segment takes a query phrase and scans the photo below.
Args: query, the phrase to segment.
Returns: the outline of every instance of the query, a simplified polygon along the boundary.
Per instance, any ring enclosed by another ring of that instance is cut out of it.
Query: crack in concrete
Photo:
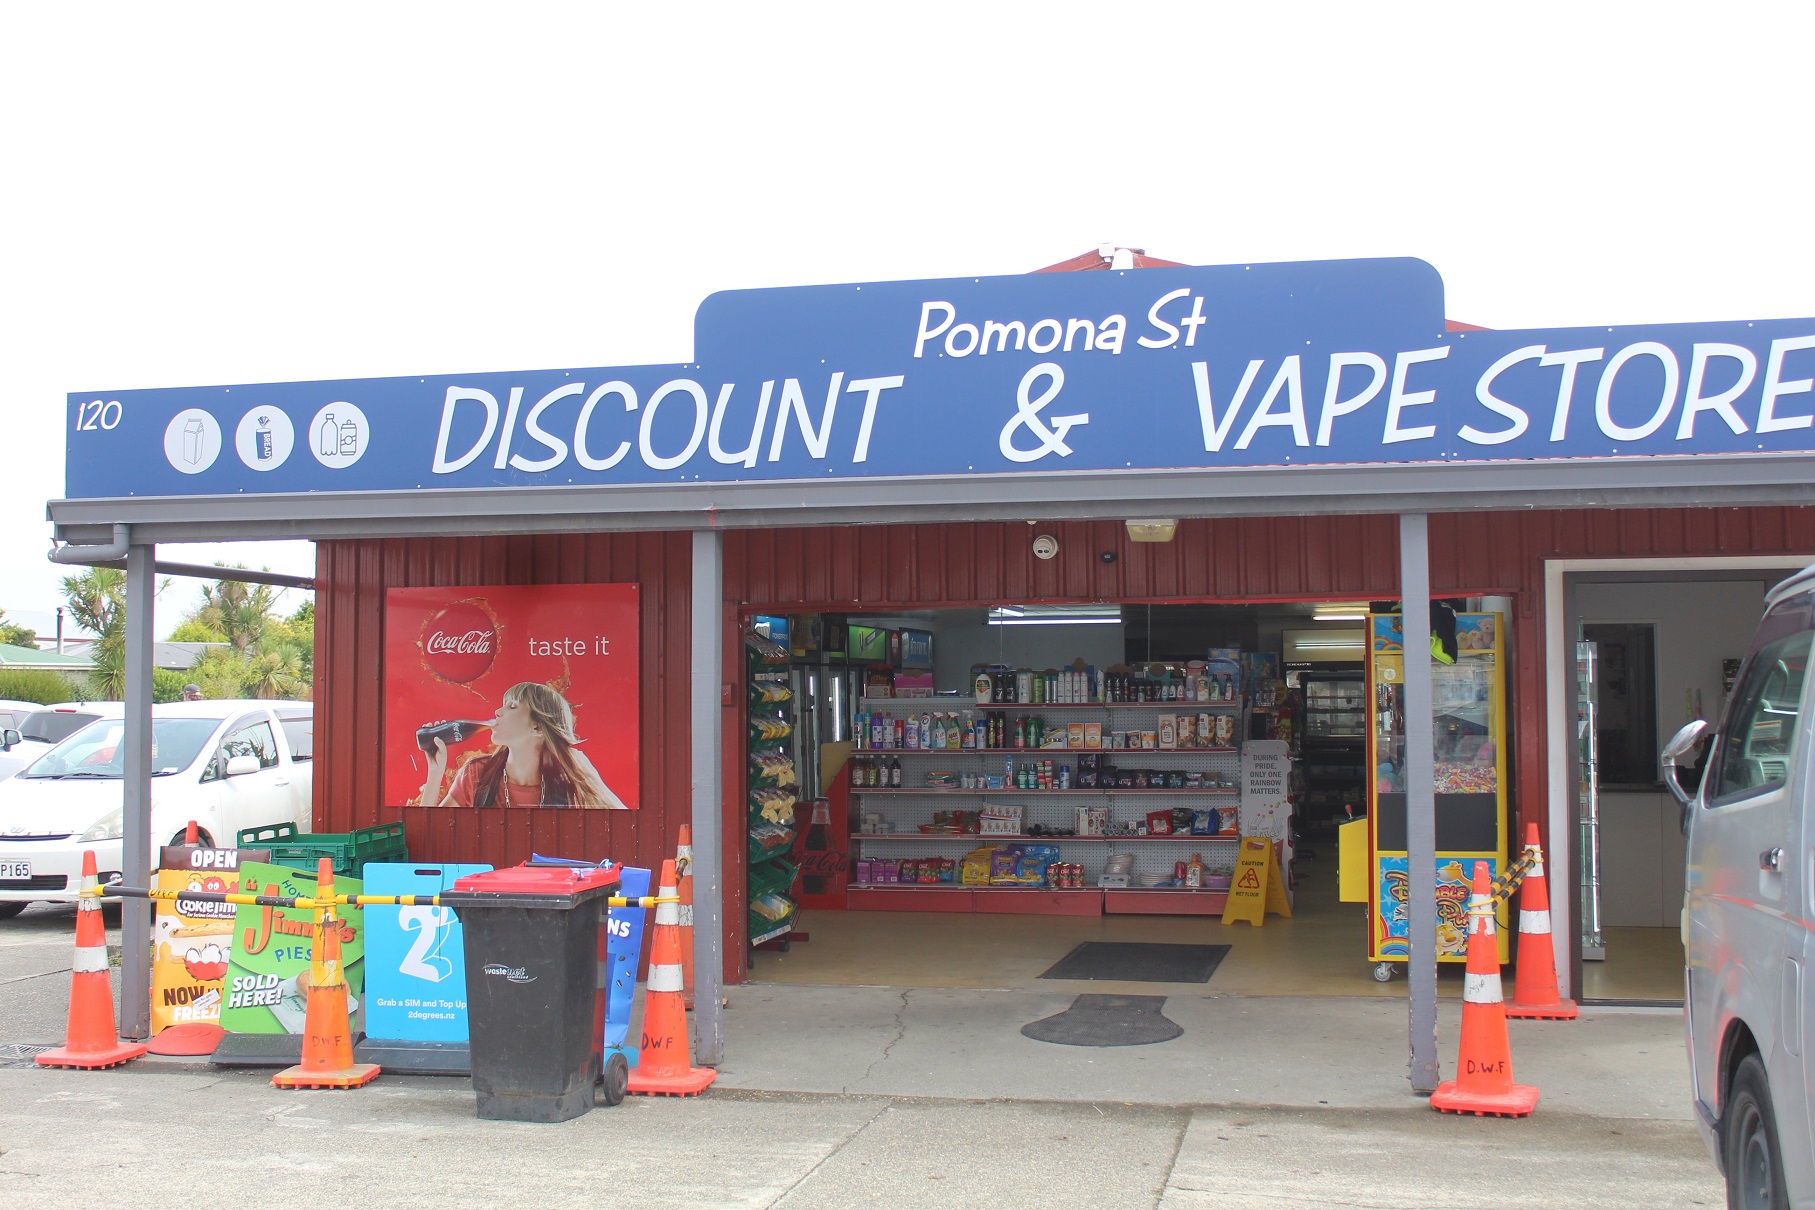
[[[820,1169],[836,1157],[881,1117],[893,1107],[893,1099],[886,1101],[843,1140],[836,1145],[779,1193],[769,1206],[778,1206],[785,1201]]]
[[[895,1034],[883,1048],[878,1058],[872,1062],[856,1080],[841,1087],[841,1093],[849,1094],[854,1086],[868,1080],[876,1069],[888,1060],[894,1047],[902,1040],[905,1034],[904,1015],[908,1007],[909,997],[913,989],[903,988],[900,993],[900,1003],[893,1016]]]
[[[1181,1123],[1175,1138],[1171,1155],[1166,1163],[1153,1204],[1156,1208],[1163,1206],[1168,1194],[1173,1190],[1173,1178],[1183,1146],[1192,1122],[1192,1115],[1187,1114]],[[1091,1107],[1101,1114],[1101,1109],[1093,1103]]]
[[[71,968],[60,968],[60,969],[28,975],[18,976],[4,980],[0,980],[0,986],[6,986],[35,979],[60,975],[66,975],[71,972]]]

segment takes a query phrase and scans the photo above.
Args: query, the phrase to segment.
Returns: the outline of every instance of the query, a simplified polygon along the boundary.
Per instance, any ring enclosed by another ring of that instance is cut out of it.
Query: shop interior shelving
[[[1095,915],[1105,913],[1220,914],[1226,897],[1221,890],[1149,887],[1101,888],[1097,884],[1109,857],[1125,853],[1134,856],[1134,874],[1171,875],[1177,863],[1199,855],[1212,876],[1231,873],[1240,836],[1234,834],[1110,835],[1054,835],[1058,831],[1075,831],[1079,806],[1107,806],[1111,827],[1146,821],[1147,812],[1182,806],[1200,809],[1237,807],[1241,798],[1238,788],[1079,787],[1068,789],[946,789],[924,785],[928,771],[1004,773],[1006,761],[1019,765],[1048,760],[1077,767],[1079,756],[1094,756],[1117,768],[1221,774],[1232,787],[1239,785],[1239,746],[1198,748],[1101,748],[1041,747],[968,749],[866,748],[852,752],[853,760],[898,761],[902,767],[902,787],[851,786],[860,817],[881,814],[891,825],[888,831],[860,831],[851,835],[852,853],[868,858],[950,857],[955,864],[972,849],[997,844],[1048,844],[1059,849],[1058,860],[1083,866],[1085,888],[967,886],[957,883],[852,883],[847,896],[852,909],[997,912]],[[1057,712],[1095,712],[1107,729],[1151,729],[1154,715],[1188,713],[1241,714],[1240,702],[1040,703],[975,703],[954,699],[865,699],[865,709],[901,712],[968,710],[1044,716]],[[1012,835],[919,831],[937,812],[992,803],[1023,808],[1025,831]]]

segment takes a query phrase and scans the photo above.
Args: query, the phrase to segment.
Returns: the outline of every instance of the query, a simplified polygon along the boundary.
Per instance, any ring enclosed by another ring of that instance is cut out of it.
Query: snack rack
[[[796,870],[785,858],[794,846],[798,787],[790,743],[793,731],[788,704],[792,698],[787,669],[788,651],[751,631],[745,635],[748,671],[746,746],[748,850],[747,922],[751,947],[771,943],[786,951],[797,909],[791,894]]]

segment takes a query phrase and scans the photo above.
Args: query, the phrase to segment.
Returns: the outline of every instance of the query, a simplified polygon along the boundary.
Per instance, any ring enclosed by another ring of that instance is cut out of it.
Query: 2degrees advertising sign
[[[157,390],[78,392],[68,397],[68,496],[79,497],[712,482],[1250,467],[1802,452],[1815,449],[1815,319],[1512,331],[1445,332],[1441,281],[1433,267],[1411,258],[896,282],[729,292],[709,296],[696,315],[696,363]]]

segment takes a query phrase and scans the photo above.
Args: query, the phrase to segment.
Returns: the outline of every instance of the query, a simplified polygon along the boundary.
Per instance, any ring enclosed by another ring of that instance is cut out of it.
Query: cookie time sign
[[[1319,465],[1392,464],[1815,452],[1815,319],[1447,333],[1437,271],[1411,258],[876,283],[728,292],[709,296],[696,314],[697,363],[74,394],[68,398],[67,494],[72,497],[723,482]]]

